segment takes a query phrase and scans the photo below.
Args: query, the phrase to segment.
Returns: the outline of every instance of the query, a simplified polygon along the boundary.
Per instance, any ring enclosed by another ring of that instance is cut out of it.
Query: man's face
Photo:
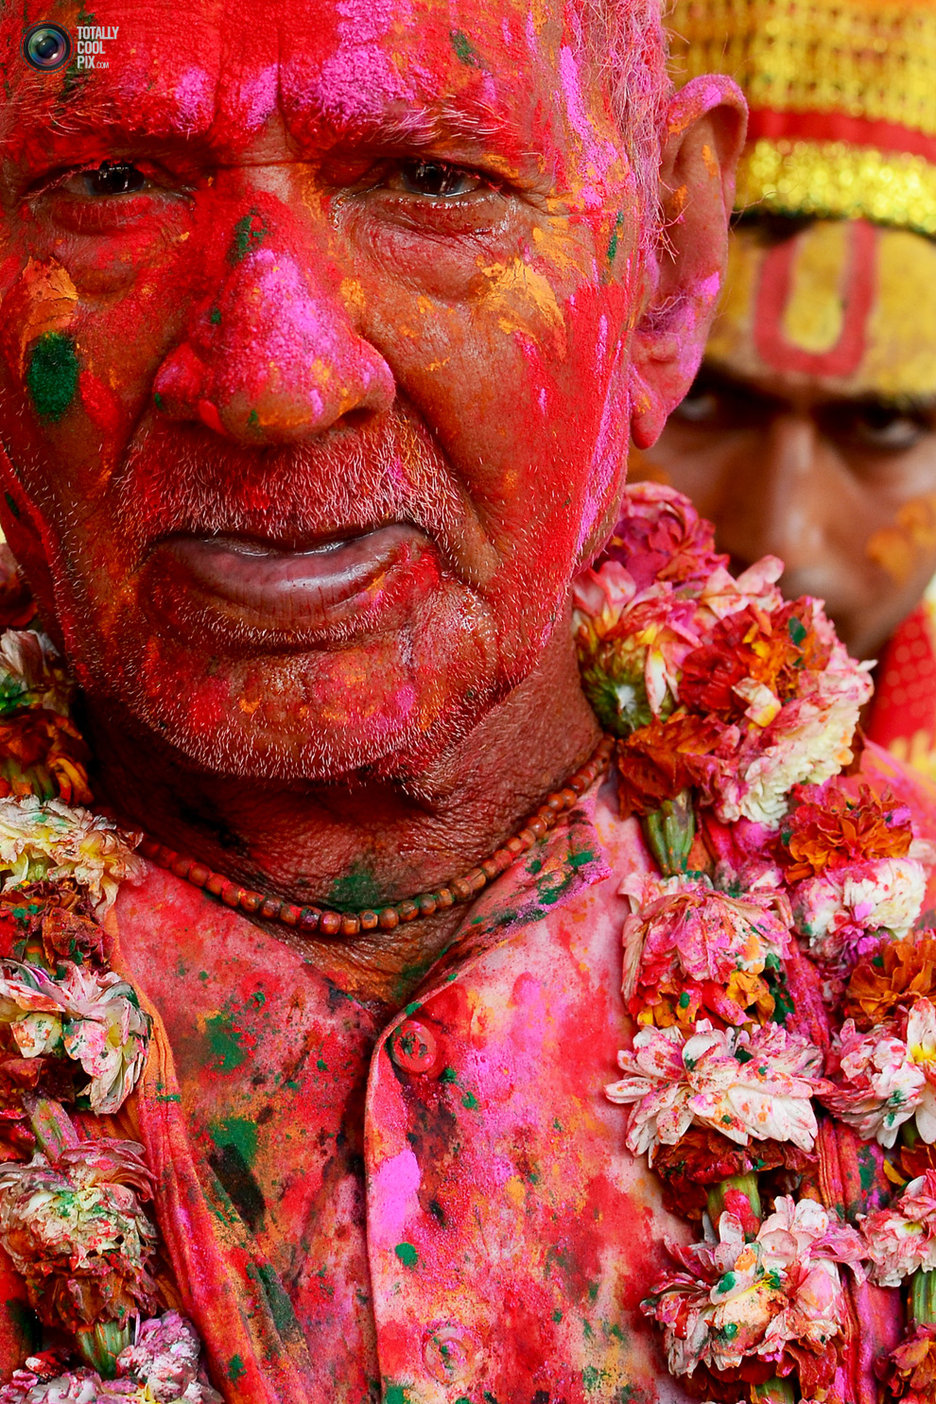
[[[875,656],[896,625],[916,604],[936,568],[936,245],[918,235],[857,222],[817,222],[780,241],[755,226],[742,226],[732,237],[725,293],[698,381],[639,470],[661,473],[715,522],[719,546],[744,565],[769,551],[785,561],[784,591],[790,597],[805,593],[824,598],[845,642],[857,656]]]
[[[560,617],[574,568],[598,543],[624,467],[627,347],[640,278],[636,203],[620,140],[576,38],[541,0],[262,0],[250,6],[194,0],[145,6],[102,0],[92,22],[116,30],[93,71],[65,76],[32,72],[17,54],[24,24],[53,20],[76,32],[78,5],[32,8],[0,29],[12,93],[0,116],[0,440],[12,466],[4,523],[88,693],[135,730],[159,735],[196,763],[238,774],[325,777],[368,763],[394,768],[463,731],[534,667]]]

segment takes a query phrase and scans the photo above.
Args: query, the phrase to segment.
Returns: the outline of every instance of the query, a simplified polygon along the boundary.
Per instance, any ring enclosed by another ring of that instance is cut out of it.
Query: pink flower
[[[904,1031],[899,1020],[890,1020],[862,1036],[851,1019],[842,1028],[837,1047],[839,1071],[831,1087],[821,1094],[822,1100],[839,1119],[856,1128],[864,1140],[877,1139],[882,1146],[893,1147],[902,1124],[914,1117],[919,1134],[928,1144],[936,1140],[936,1007],[927,999],[917,999],[907,1017]]]
[[[848,865],[796,883],[792,891],[793,910],[797,928],[807,939],[810,952],[847,975],[871,939],[883,928],[897,940],[906,937],[919,916],[925,895],[926,873],[922,864],[908,856]]]
[[[147,1386],[157,1404],[171,1404],[180,1399],[189,1404],[223,1404],[222,1397],[207,1384],[201,1371],[201,1344],[191,1323],[175,1311],[169,1311],[159,1318],[148,1319],[139,1327],[134,1343],[123,1350],[117,1360],[117,1373]]]
[[[910,1182],[895,1203],[865,1217],[862,1224],[868,1254],[873,1264],[871,1277],[880,1286],[895,1287],[919,1269],[930,1271],[936,1269],[936,1171],[927,1170],[924,1175]]]
[[[757,1357],[775,1364],[779,1372],[786,1375],[798,1357],[789,1351],[804,1347],[827,1365],[830,1348],[843,1333],[846,1307],[838,1263],[859,1264],[863,1253],[861,1239],[853,1229],[832,1219],[821,1206],[779,1197],[775,1213],[766,1220],[754,1240],[746,1242],[739,1219],[725,1212],[719,1219],[717,1243],[710,1235],[704,1242],[670,1249],[683,1271],[667,1274],[641,1308],[663,1326],[669,1369],[675,1374],[692,1374],[700,1364],[720,1373],[739,1369],[746,1358]]]
[[[28,1165],[10,1162],[0,1165],[0,1242],[26,1283],[30,1301],[44,1323],[72,1330],[100,1321],[120,1321],[152,1305],[152,1284],[146,1267],[155,1243],[155,1233],[139,1202],[151,1194],[152,1176],[142,1160],[137,1143],[103,1139],[83,1142],[65,1149],[53,1162],[38,1153]]]
[[[742,900],[715,890],[707,878],[674,877],[662,882],[652,879],[628,879],[620,890],[630,898],[632,910],[624,925],[624,994],[632,1014],[639,1018],[644,1007],[664,1004],[671,1014],[655,1022],[693,1023],[700,1007],[730,1024],[741,1024],[751,1017],[746,1011],[755,1004],[769,1016],[774,1004],[762,976],[769,966],[777,967],[789,951],[789,908],[780,892],[752,893]]]
[[[620,1104],[633,1104],[628,1123],[627,1145],[634,1154],[648,1153],[651,1164],[658,1144],[676,1144],[693,1123],[719,1132],[743,1146],[752,1140],[789,1140],[802,1149],[811,1151],[818,1128],[810,1098],[827,1086],[821,1079],[822,1054],[813,1045],[775,1025],[745,1029],[714,1030],[708,1020],[701,1020],[688,1037],[677,1027],[643,1027],[635,1036],[632,1050],[619,1052],[618,1063],[626,1077],[606,1089],[609,1099]]]

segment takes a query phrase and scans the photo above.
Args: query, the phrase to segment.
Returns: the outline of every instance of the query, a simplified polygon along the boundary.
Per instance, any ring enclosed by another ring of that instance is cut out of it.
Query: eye
[[[932,430],[924,417],[902,412],[884,405],[869,404],[855,409],[852,413],[848,424],[849,436],[856,445],[884,453],[902,453],[914,447]]]
[[[401,163],[395,180],[399,189],[407,193],[434,199],[449,199],[463,197],[488,188],[488,183],[475,172],[443,162],[418,160]]]
[[[104,161],[98,167],[76,173],[61,187],[69,193],[92,198],[112,197],[139,193],[145,188],[148,182],[144,173],[131,163],[120,161]]]
[[[718,421],[720,409],[720,398],[714,391],[694,385],[683,400],[674,411],[674,416],[689,423],[700,424]]]

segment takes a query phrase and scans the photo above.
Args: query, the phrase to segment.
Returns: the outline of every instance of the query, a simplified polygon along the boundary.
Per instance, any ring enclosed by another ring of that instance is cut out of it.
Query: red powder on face
[[[121,419],[121,410],[118,398],[108,385],[91,370],[85,369],[79,374],[79,391],[83,407],[88,416],[97,427],[106,433],[113,433],[118,429]]]

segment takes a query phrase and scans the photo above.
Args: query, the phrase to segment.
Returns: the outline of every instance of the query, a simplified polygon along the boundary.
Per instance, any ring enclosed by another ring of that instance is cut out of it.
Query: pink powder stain
[[[560,75],[568,119],[581,144],[587,169],[600,179],[605,175],[619,156],[613,145],[609,140],[599,141],[593,125],[588,117],[581,89],[579,67],[575,54],[569,46],[563,46],[560,52],[559,63]],[[604,207],[605,193],[592,185],[583,184],[580,193],[585,208],[599,210]]]
[[[193,65],[184,71],[175,82],[173,89],[180,125],[203,126],[209,120],[214,107],[215,79],[203,69]]]
[[[245,79],[232,91],[231,106],[239,110],[244,125],[252,130],[259,128],[273,113],[277,105],[279,72],[278,65],[269,65],[258,74]]]
[[[368,1237],[376,1247],[392,1248],[406,1237],[406,1224],[420,1213],[418,1193],[421,1182],[421,1173],[418,1161],[412,1149],[407,1147],[381,1164],[373,1176],[368,1208]]]

